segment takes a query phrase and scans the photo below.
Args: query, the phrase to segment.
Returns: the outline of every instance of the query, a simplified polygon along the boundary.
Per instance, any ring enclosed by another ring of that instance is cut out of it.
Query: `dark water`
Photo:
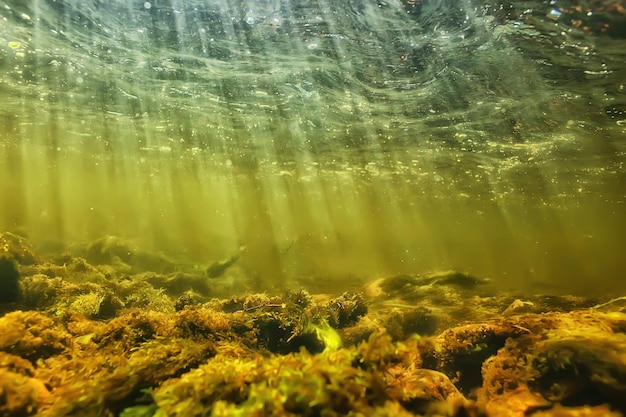
[[[22,231],[44,247],[60,247],[112,235],[130,239],[138,245],[205,264],[239,254],[243,265],[264,280],[279,282],[297,277],[342,280],[455,268],[489,278],[503,286],[555,292],[623,292],[626,262],[621,254],[626,230],[626,17],[623,3],[608,1],[569,2],[377,1],[120,1],[0,1],[0,228]]]

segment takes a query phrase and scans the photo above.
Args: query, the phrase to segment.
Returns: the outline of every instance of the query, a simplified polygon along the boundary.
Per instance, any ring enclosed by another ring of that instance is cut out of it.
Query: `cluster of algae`
[[[121,260],[110,254],[99,260],[90,255],[93,244],[79,255],[65,255],[44,259],[19,235],[0,233],[0,310],[0,415],[5,416],[337,416],[619,416],[626,413],[626,318],[618,303],[574,297],[536,296],[521,298],[491,290],[489,282],[456,272],[382,278],[356,291],[338,295],[312,294],[300,288],[277,295],[249,292],[245,295],[218,297],[210,293],[214,277],[179,269],[159,256],[141,255],[142,265],[167,265],[167,271],[153,272],[138,267],[131,256]],[[107,254],[98,248],[98,256]]]

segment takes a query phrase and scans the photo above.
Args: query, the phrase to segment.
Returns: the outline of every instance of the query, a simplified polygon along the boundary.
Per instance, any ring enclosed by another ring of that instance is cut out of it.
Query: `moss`
[[[180,311],[186,308],[200,305],[201,298],[199,295],[190,290],[186,292],[182,295],[177,298],[174,303],[174,307],[176,311]]]
[[[0,319],[0,370],[20,384],[2,387],[12,402],[5,415],[108,415],[145,413],[197,416],[225,413],[247,415],[387,415],[391,409],[401,416],[410,413],[431,416],[482,416],[484,405],[495,415],[505,415],[511,405],[522,414],[557,402],[573,407],[600,406],[600,400],[621,408],[624,336],[619,332],[626,320],[624,313],[582,313],[520,316],[455,327],[433,337],[414,337],[400,342],[384,332],[375,333],[357,346],[331,346],[341,333],[319,321],[326,309],[312,301],[306,308],[268,302],[280,300],[262,295],[239,298],[239,305],[254,305],[229,313],[217,310],[219,302],[184,309],[177,312],[126,311],[109,321],[93,321],[73,313],[51,318],[35,312],[14,312]],[[462,392],[468,393],[479,388],[478,403],[466,399]],[[482,380],[474,379],[477,370],[482,372]]]
[[[313,300],[309,292],[304,289],[300,289],[296,291],[289,291],[285,297],[287,302],[293,305],[305,309],[313,304]]]
[[[0,369],[0,415],[7,416],[27,416],[34,415],[38,407],[38,404],[46,400],[51,396],[45,385],[40,380],[19,374]]]
[[[429,309],[425,307],[416,307],[418,308],[390,312],[387,320],[385,326],[390,335],[396,340],[403,340],[414,334],[425,336],[434,334],[439,324],[439,320],[436,315]]]
[[[349,293],[345,293],[340,297],[336,298],[329,301],[326,306],[328,323],[333,327],[339,329],[356,324],[359,318],[367,314],[368,308],[367,302],[362,294]]]
[[[62,294],[69,284],[61,278],[51,278],[43,274],[34,274],[23,279],[24,296],[23,301],[24,306],[30,309],[45,309],[54,305],[58,300],[59,295]]]
[[[323,320],[321,323],[317,324],[310,323],[304,330],[304,334],[309,334],[314,335],[316,340],[320,342],[321,346],[323,347],[322,351],[328,350],[332,351],[341,348],[343,342],[340,334]],[[316,350],[313,350],[307,347],[308,352],[316,353]]]

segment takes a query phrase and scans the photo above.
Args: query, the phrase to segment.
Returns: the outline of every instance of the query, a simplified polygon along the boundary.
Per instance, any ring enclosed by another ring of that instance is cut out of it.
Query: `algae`
[[[594,299],[582,297],[511,294],[494,290],[487,281],[456,270],[385,278],[365,284],[361,290],[339,294],[312,294],[304,288],[271,294],[248,291],[239,295],[219,296],[210,283],[229,277],[236,265],[229,266],[216,279],[201,273],[207,285],[200,292],[194,280],[138,268],[131,257],[127,269],[93,264],[83,254],[44,257],[29,249],[32,259],[14,256],[30,247],[25,239],[0,253],[12,282],[18,282],[23,296],[0,302],[5,313],[0,319],[0,413],[4,416],[229,416],[330,416],[337,415],[404,416],[617,416],[626,414],[626,313],[619,299]],[[173,269],[190,274],[194,267],[176,264]],[[171,280],[179,280],[176,287],[165,285]]]

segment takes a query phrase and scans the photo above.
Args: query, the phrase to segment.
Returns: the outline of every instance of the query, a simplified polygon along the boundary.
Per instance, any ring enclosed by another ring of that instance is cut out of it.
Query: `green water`
[[[43,248],[62,250],[106,236],[120,236],[143,248],[202,265],[239,254],[241,266],[261,280],[276,285],[292,280],[345,282],[396,274],[455,269],[490,278],[502,287],[555,292],[624,292],[626,263],[621,253],[626,232],[626,116],[626,49],[625,18],[616,1],[576,8],[566,2],[475,3],[471,1],[175,1],[0,1],[0,229],[23,232]]]

